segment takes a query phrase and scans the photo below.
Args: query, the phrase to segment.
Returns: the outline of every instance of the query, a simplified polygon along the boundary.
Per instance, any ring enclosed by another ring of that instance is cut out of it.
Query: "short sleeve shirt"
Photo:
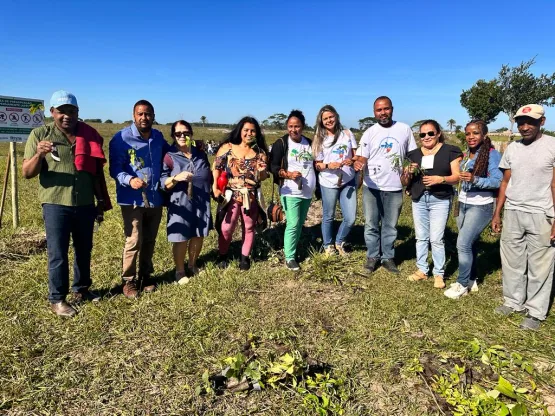
[[[538,139],[529,144],[524,144],[522,140],[511,143],[505,151],[499,165],[499,169],[511,169],[511,178],[506,189],[506,196],[505,209],[514,210],[530,213],[543,213],[550,217],[554,216],[553,200],[551,186],[555,164],[555,138],[544,134]]]
[[[288,166],[287,171],[292,172],[296,171],[301,172],[302,177],[297,180],[285,179],[280,190],[280,195],[295,197],[306,199],[312,199],[316,183],[316,178],[314,170],[313,156],[310,144],[306,138],[302,137],[302,141],[298,143],[288,138],[288,154],[286,154]]]
[[[367,165],[365,171],[364,181],[366,186],[370,188],[385,191],[398,191],[402,190],[402,185],[400,179],[402,171],[401,167],[403,160],[410,150],[416,149],[416,145],[412,131],[407,124],[399,122],[395,122],[391,127],[386,128],[376,124],[369,128],[363,135],[360,141],[356,154],[363,157],[367,158]]]
[[[68,206],[82,206],[94,204],[94,175],[84,171],[77,171],[74,162],[74,147],[60,130],[52,122],[48,125],[33,129],[28,138],[25,148],[24,159],[29,160],[36,154],[39,141],[50,141],[55,145],[61,161],[55,161],[50,153],[46,154],[42,162],[39,174],[39,199],[42,204],[47,203]]]
[[[322,150],[315,160],[322,161],[327,164],[338,162],[342,162],[347,159],[351,159],[353,152],[357,147],[356,139],[350,130],[343,130],[334,144],[334,136],[327,136],[324,140],[322,146]],[[319,173],[320,185],[329,188],[340,188],[344,184],[348,183],[356,176],[352,166],[343,166],[342,168],[333,170],[329,169],[323,171]]]
[[[463,156],[462,152],[458,147],[444,143],[437,152],[432,156],[426,156],[433,159],[433,167],[425,170],[425,175],[452,176],[451,162]],[[438,184],[431,186],[428,192],[439,199],[449,199],[454,193],[453,186],[449,184]],[[410,190],[411,198],[416,201],[421,197],[425,190],[425,186],[422,182],[422,173],[413,177],[410,186]],[[416,149],[408,153],[407,158],[412,162],[417,163],[421,168],[423,155],[421,149]]]

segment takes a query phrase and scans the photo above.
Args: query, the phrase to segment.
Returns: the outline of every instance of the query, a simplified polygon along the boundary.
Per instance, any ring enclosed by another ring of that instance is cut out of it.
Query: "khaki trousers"
[[[544,214],[535,214],[514,210],[504,210],[504,216],[500,247],[503,277],[503,286],[504,304],[517,311],[528,310],[529,315],[540,320],[545,320],[548,311],[553,280],[553,275],[555,256],[555,249],[550,242],[550,236],[553,219],[548,217]]]
[[[122,278],[125,280],[133,280],[137,275],[137,257],[139,260],[139,277],[140,279],[149,277],[154,271],[152,259],[154,252],[156,238],[161,220],[163,207],[148,208],[126,205],[121,207],[124,227],[124,231],[126,239],[122,259]]]

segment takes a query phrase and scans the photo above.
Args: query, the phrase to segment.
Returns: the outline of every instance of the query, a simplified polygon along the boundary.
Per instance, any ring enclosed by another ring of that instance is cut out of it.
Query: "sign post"
[[[17,169],[17,143],[22,143],[26,141],[32,129],[43,125],[44,121],[44,115],[41,109],[45,107],[43,100],[24,98],[0,96],[0,142],[10,142],[10,148],[8,162],[11,166],[11,170],[12,216],[14,229],[18,227],[19,223],[18,196]],[[6,169],[6,176],[8,173],[8,169]]]

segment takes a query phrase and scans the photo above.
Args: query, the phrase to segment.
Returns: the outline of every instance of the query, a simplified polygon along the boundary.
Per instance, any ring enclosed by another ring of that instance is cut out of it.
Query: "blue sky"
[[[0,95],[48,99],[54,90],[63,89],[73,92],[79,100],[81,117],[109,119],[119,122],[130,119],[134,102],[145,97],[154,104],[158,122],[165,123],[181,118],[196,122],[203,115],[211,122],[234,122],[248,113],[262,120],[277,112],[287,113],[294,108],[302,109],[312,126],[319,108],[328,102],[337,108],[345,125],[356,127],[358,119],[372,115],[372,101],[379,95],[389,95],[395,105],[395,119],[409,123],[426,118],[434,118],[444,125],[451,117],[463,126],[469,119],[459,102],[461,92],[480,78],[490,79],[496,76],[502,64],[516,65],[537,55],[534,73],[555,72],[555,34],[552,30],[555,1],[541,0],[533,4],[513,1],[326,1],[103,1],[65,1],[31,2],[4,0],[2,4],[0,46],[2,61],[0,68]],[[547,108],[547,127],[555,131],[555,108]],[[491,127],[509,126],[507,117],[502,113]]]

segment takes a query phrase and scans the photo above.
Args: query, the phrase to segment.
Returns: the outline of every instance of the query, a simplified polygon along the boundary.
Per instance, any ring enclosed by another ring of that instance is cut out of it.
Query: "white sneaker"
[[[470,291],[473,292],[478,292],[479,290],[477,282],[477,280],[473,280],[472,283]]]
[[[468,294],[468,288],[464,287],[460,283],[456,282],[456,283],[452,284],[449,289],[447,289],[444,293],[445,296],[452,299],[459,299],[459,298]]]

